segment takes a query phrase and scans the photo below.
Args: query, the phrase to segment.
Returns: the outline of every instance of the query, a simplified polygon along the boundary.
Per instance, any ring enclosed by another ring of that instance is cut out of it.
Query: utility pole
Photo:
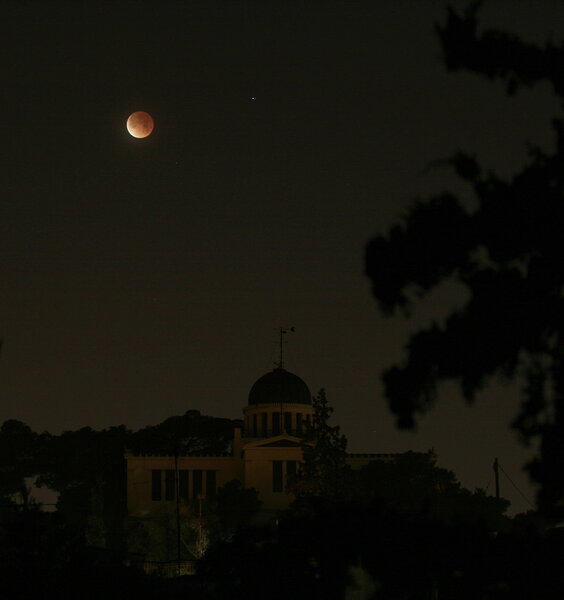
[[[181,542],[180,519],[180,510],[179,477],[178,461],[179,455],[177,447],[175,450],[175,482],[176,504],[176,518],[177,540],[177,575],[180,576],[181,574]]]
[[[500,498],[499,474],[499,464],[497,456],[494,460],[493,467],[495,478],[495,494],[496,500]]]

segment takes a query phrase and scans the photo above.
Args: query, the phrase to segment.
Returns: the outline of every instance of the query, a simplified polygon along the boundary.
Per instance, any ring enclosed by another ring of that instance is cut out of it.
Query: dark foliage
[[[111,551],[88,547],[79,541],[61,513],[46,513],[34,508],[27,510],[12,511],[11,515],[4,515],[0,529],[0,597],[9,600],[55,600],[77,596],[89,600],[97,600],[102,597],[119,600],[153,598],[160,587],[159,582],[152,580],[141,573],[124,566],[119,556]]]
[[[208,510],[214,515],[217,520],[218,533],[216,537],[223,539],[230,539],[239,531],[245,529],[256,515],[261,507],[261,502],[258,497],[258,491],[252,488],[244,488],[239,480],[233,480],[218,489],[217,497],[214,500],[208,501],[209,506]]]
[[[312,405],[314,409],[311,425],[302,443],[303,460],[295,483],[291,486],[292,492],[301,497],[321,497],[337,499],[342,499],[346,493],[350,470],[346,463],[346,451],[347,441],[345,436],[341,434],[339,426],[328,424],[334,409],[329,404],[324,389],[321,389],[317,395],[312,398]]]
[[[415,421],[436,399],[438,382],[457,379],[468,401],[494,376],[524,378],[522,407],[513,424],[525,442],[540,438],[540,454],[529,467],[534,480],[542,484],[538,503],[546,514],[564,514],[564,270],[560,264],[564,255],[564,236],[560,233],[564,215],[564,128],[561,120],[554,120],[556,148],[552,155],[531,147],[529,164],[511,179],[504,180],[482,169],[475,158],[459,152],[450,161],[458,176],[468,183],[478,202],[477,210],[470,211],[452,194],[444,194],[416,203],[401,223],[371,241],[366,252],[366,271],[372,282],[373,291],[385,315],[400,309],[408,312],[413,300],[422,297],[442,282],[453,278],[467,287],[470,296],[466,305],[449,316],[443,325],[434,324],[410,338],[405,363],[390,368],[383,376],[387,397],[400,427],[414,427]],[[548,43],[544,48],[522,42],[518,37],[497,31],[478,32],[477,18],[478,3],[473,3],[462,16],[449,8],[446,24],[437,28],[448,69],[466,69],[485,76],[505,80],[509,93],[543,80],[552,83],[555,93],[564,99],[564,47]]]
[[[18,501],[24,504],[28,499],[28,493],[25,478],[32,476],[35,472],[35,461],[38,437],[28,426],[18,420],[6,420],[0,428],[0,501],[3,505],[13,503],[15,496],[19,496]]]
[[[234,426],[241,422],[228,419],[204,416],[197,410],[189,410],[182,416],[171,417],[156,426],[148,426],[128,436],[128,445],[132,452],[161,455],[172,455],[177,452],[182,455],[222,455],[230,452]]]
[[[129,449],[146,454],[170,455],[175,452],[190,454],[224,454],[230,451],[235,421],[204,416],[197,411],[188,411],[184,416],[172,417],[160,424],[133,433],[122,426],[96,431],[88,427],[75,431],[67,431],[58,436],[34,433],[26,424],[13,420],[6,421],[0,428],[0,493],[4,505],[14,504],[23,505],[28,501],[30,490],[26,487],[25,478],[38,476],[37,485],[45,485],[59,494],[57,510],[79,542],[95,547],[111,549],[116,552],[124,552],[123,523],[126,513],[126,479],[124,453]]]
[[[193,580],[171,582],[147,577],[137,570],[124,566],[125,551],[124,520],[126,513],[126,484],[124,454],[129,448],[145,454],[169,454],[174,450],[187,453],[224,454],[230,451],[235,421],[203,416],[197,411],[190,411],[181,417],[172,417],[159,425],[132,432],[121,426],[98,431],[87,428],[65,432],[58,436],[34,433],[26,424],[13,420],[6,421],[0,428],[0,596],[7,599],[64,598],[76,595],[78,589],[82,598],[180,598],[199,593]],[[253,516],[259,504],[256,492],[231,485],[221,489],[213,506],[206,507],[213,517],[214,533],[219,537],[229,538]],[[46,513],[30,500],[30,489],[25,479],[38,476],[38,484],[47,486],[60,494],[56,513]]]
[[[494,591],[499,584],[515,591],[514,585],[506,583],[506,574],[500,575],[496,563],[499,550],[498,537],[493,536],[482,521],[470,522],[454,519],[447,523],[429,517],[415,516],[377,502],[346,501],[337,503],[317,497],[308,499],[310,510],[293,510],[283,515],[274,534],[267,531],[244,532],[228,543],[216,546],[202,562],[200,575],[205,582],[206,598],[260,599],[267,593],[270,598],[325,598],[341,600],[354,591],[354,572],[362,573],[367,586],[378,599],[414,599],[438,597],[452,599],[505,598]],[[512,552],[505,547],[511,542],[504,542],[503,551]],[[527,572],[530,576],[535,573],[529,566]]]
[[[482,490],[470,491],[462,487],[453,472],[436,466],[435,457],[431,452],[425,453],[408,452],[397,455],[394,459],[371,462],[360,471],[355,473],[354,496],[359,503],[366,506],[375,505],[387,508],[412,519],[432,520],[446,524],[457,523],[484,526],[490,531],[507,530],[510,521],[503,515],[509,506],[509,502],[502,498],[498,499],[486,495]]]

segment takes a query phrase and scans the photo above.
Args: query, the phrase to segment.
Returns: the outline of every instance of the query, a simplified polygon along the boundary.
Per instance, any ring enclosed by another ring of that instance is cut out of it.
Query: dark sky
[[[135,429],[193,408],[213,416],[240,417],[250,386],[277,360],[277,330],[280,325],[296,327],[287,344],[287,368],[301,376],[314,392],[324,386],[352,451],[390,452],[435,447],[442,466],[453,469],[468,488],[487,486],[494,455],[523,491],[534,496],[520,467],[526,456],[507,427],[519,398],[517,388],[492,386],[472,409],[465,407],[455,387],[446,387],[437,409],[424,420],[417,434],[397,432],[382,395],[380,371],[400,358],[407,334],[464,299],[464,290],[448,285],[423,304],[411,322],[381,317],[363,273],[363,249],[373,233],[383,232],[400,217],[413,199],[446,189],[467,192],[446,169],[425,167],[459,148],[478,153],[483,162],[507,176],[526,161],[525,140],[551,148],[550,118],[560,110],[548,87],[539,86],[508,100],[500,83],[489,83],[467,73],[447,74],[432,27],[445,16],[444,1],[296,2],[18,2],[2,4],[2,134],[0,246],[0,336],[5,340],[0,365],[0,421],[16,417],[40,432],[124,424]],[[533,42],[561,36],[564,7],[558,0],[491,0],[482,11],[484,25],[504,27]],[[135,110],[149,111],[155,119],[155,133],[143,140],[131,138],[124,127],[128,115]],[[502,490],[519,512],[528,506],[504,481]]]

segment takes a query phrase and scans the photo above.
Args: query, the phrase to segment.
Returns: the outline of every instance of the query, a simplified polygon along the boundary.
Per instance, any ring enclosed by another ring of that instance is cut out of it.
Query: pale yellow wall
[[[265,510],[285,509],[295,497],[286,490],[286,463],[283,470],[284,482],[284,492],[273,492],[273,461],[295,461],[299,463],[302,459],[302,451],[300,447],[271,447],[258,445],[267,440],[260,440],[247,443],[241,447],[236,437],[235,456],[231,457],[178,457],[178,468],[188,470],[216,471],[216,484],[218,488],[235,479],[241,481],[244,487],[257,489]],[[151,456],[135,456],[128,454],[126,458],[127,462],[127,502],[129,514],[133,516],[146,516],[154,510],[175,502],[166,500],[152,501],[151,496],[152,470],[157,469],[162,471],[175,469],[175,457]],[[347,462],[353,469],[359,469],[375,460],[391,460],[394,455],[371,455],[348,457]]]
[[[163,471],[175,469],[175,457],[147,456],[135,456],[128,454],[126,458],[127,464],[127,497],[128,513],[133,516],[143,516],[158,508],[175,502],[163,500],[152,501],[151,496],[152,470],[158,469]],[[240,458],[232,457],[178,457],[178,470],[216,470],[216,484],[218,488],[235,479],[243,481],[243,462]]]
[[[273,492],[273,461],[302,461],[302,451],[300,447],[254,447],[251,443],[244,447],[245,463],[244,467],[245,477],[245,487],[253,487],[260,491],[260,498],[263,503],[263,508],[270,510],[286,508],[295,497],[286,491],[286,483],[285,463],[283,468],[284,492]]]
[[[178,457],[178,469],[192,471],[196,470],[207,471],[211,470],[216,471],[216,484],[218,488],[235,479],[241,481],[244,487],[257,489],[264,510],[271,511],[286,508],[295,497],[286,490],[286,461],[302,462],[302,452],[299,438],[285,435],[269,438],[241,438],[241,430],[237,428],[234,432],[233,449],[233,456],[211,457]],[[127,453],[127,502],[129,514],[135,516],[146,516],[155,510],[167,505],[173,505],[175,501],[155,501],[151,500],[152,471],[157,469],[163,471],[175,469],[175,457],[159,456],[135,456]],[[370,455],[366,454],[347,457],[347,463],[354,469],[359,469],[375,460],[391,460],[395,456],[391,454]],[[284,492],[273,492],[273,461],[283,461]],[[271,404],[245,408],[245,416],[266,411],[270,414],[275,410],[280,410],[280,404]],[[311,414],[314,410],[308,405],[284,405],[284,411],[288,406],[288,412],[292,412],[294,420],[296,413]],[[277,443],[284,443],[289,440],[297,446],[269,446],[264,444]]]
[[[282,509],[288,506],[294,497],[286,491],[273,492],[273,461],[292,461],[301,462],[302,452],[300,447],[262,447],[255,444],[265,441],[244,444],[242,449],[236,435],[233,457],[178,457],[178,468],[189,470],[216,470],[217,488],[234,479],[241,481],[244,487],[257,489],[264,509],[271,510]],[[134,456],[130,454],[126,456],[127,464],[127,489],[129,514],[135,516],[144,516],[161,507],[175,502],[166,500],[154,501],[151,498],[152,471],[156,469],[163,471],[176,469],[174,457],[151,456]],[[285,491],[286,488],[285,463],[283,473]]]

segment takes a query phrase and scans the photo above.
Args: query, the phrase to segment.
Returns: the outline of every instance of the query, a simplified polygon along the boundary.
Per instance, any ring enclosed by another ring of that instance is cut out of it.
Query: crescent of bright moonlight
[[[136,138],[144,138],[148,136],[152,133],[154,126],[153,118],[147,112],[141,111],[136,111],[128,117],[126,126],[130,135]]]

